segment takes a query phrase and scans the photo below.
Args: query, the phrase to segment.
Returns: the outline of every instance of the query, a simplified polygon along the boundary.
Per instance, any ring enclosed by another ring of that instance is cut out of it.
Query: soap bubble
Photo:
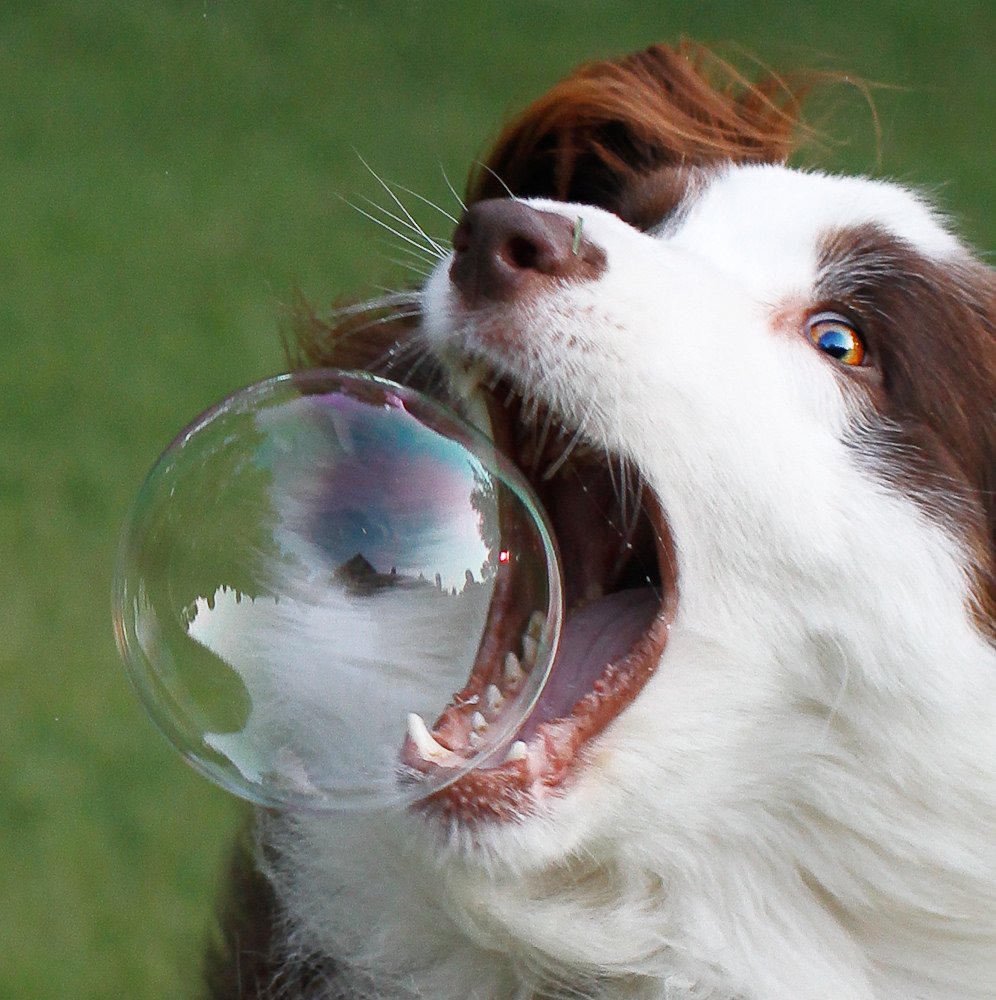
[[[114,587],[114,622],[118,646],[137,691],[158,727],[195,768],[237,795],[265,805],[318,811],[406,805],[440,791],[472,769],[502,761],[547,678],[562,618],[559,564],[546,519],[526,480],[484,435],[428,397],[374,376],[330,370],[279,376],[238,391],[197,419],[165,450],[140,491],[122,536]]]

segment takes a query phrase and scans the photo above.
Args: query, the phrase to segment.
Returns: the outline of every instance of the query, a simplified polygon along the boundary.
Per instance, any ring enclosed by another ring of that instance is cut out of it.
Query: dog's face
[[[469,211],[457,233],[455,253],[437,268],[424,293],[424,329],[438,352],[482,367],[507,404],[511,387],[516,419],[547,425],[546,446],[532,464],[538,489],[554,496],[552,517],[566,555],[568,602],[580,618],[613,593],[619,609],[602,630],[629,627],[640,584],[657,592],[656,613],[614,653],[618,663],[666,618],[668,634],[648,643],[655,668],[631,682],[642,687],[576,743],[570,765],[555,774],[542,739],[529,742],[529,782],[506,779],[475,791],[505,796],[520,787],[508,843],[521,864],[523,821],[536,812],[554,816],[558,835],[535,850],[563,853],[583,844],[602,816],[613,830],[625,814],[634,840],[726,836],[724,825],[788,818],[821,796],[820,782],[861,778],[827,766],[847,749],[884,762],[896,742],[917,739],[911,705],[927,710],[938,694],[937,664],[951,658],[952,644],[965,643],[960,658],[986,671],[983,637],[972,629],[972,604],[981,597],[980,566],[973,564],[972,484],[945,478],[962,460],[938,441],[909,467],[898,435],[923,436],[929,427],[900,427],[899,421],[957,420],[938,396],[925,414],[900,414],[895,358],[921,352],[921,337],[944,339],[948,353],[973,349],[955,333],[913,331],[926,320],[958,325],[972,267],[964,251],[910,192],[883,184],[797,172],[778,166],[744,166],[708,171],[667,170],[647,184],[671,191],[672,211],[644,232],[603,210],[548,201],[483,201]],[[554,669],[587,677],[576,702],[603,676],[610,692],[592,707],[559,706],[576,726],[611,699],[613,678],[564,658]],[[944,373],[931,355],[901,359],[925,394],[943,392]],[[627,543],[644,579],[606,559],[601,574],[571,558],[578,547],[618,558]],[[504,837],[483,805],[454,812],[493,845]],[[591,462],[613,469],[617,488],[586,505]],[[946,676],[947,697],[967,694],[980,678]],[[641,535],[633,511],[642,504],[658,541]],[[874,697],[876,721],[851,718]],[[587,453],[576,468],[571,447]]]
[[[906,996],[983,996],[996,946],[996,661],[993,645],[993,404],[996,392],[993,280],[918,197],[895,185],[791,170],[778,164],[718,162],[641,169],[597,205],[540,197],[480,200],[467,210],[448,254],[420,292],[420,338],[461,387],[485,394],[494,428],[546,503],[563,555],[568,612],[564,643],[548,688],[509,760],[453,785],[410,816],[402,835],[326,837],[318,821],[299,822],[282,848],[297,868],[283,871],[286,904],[298,920],[363,966],[411,976],[434,996],[507,996],[549,981],[600,996]],[[930,959],[925,949],[962,927],[957,961]],[[346,896],[351,927],[329,914]],[[372,871],[394,852],[389,877]]]

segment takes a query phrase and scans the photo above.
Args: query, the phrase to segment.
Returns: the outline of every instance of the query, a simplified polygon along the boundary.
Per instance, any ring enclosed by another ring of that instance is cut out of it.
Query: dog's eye
[[[809,319],[806,326],[808,336],[816,347],[842,364],[854,367],[862,366],[866,357],[865,345],[857,330],[843,317],[834,313],[819,313]]]

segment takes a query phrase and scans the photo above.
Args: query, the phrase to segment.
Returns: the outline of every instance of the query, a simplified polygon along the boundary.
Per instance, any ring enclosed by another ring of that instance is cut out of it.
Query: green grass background
[[[502,120],[579,61],[685,35],[712,42],[732,40],[776,67],[837,67],[892,86],[875,94],[882,133],[879,157],[868,111],[859,96],[841,91],[826,157],[833,168],[876,171],[930,188],[982,249],[996,247],[992,221],[996,36],[996,10],[990,2],[761,2],[710,0],[651,3],[521,0],[491,3],[367,0],[274,3],[43,0],[0,4],[0,552],[4,582],[0,598],[0,998],[156,998],[196,996],[196,968],[238,808],[176,759],[144,717],[119,668],[109,625],[109,581],[117,532],[142,476],[176,428],[227,391],[281,368],[280,310],[297,286],[317,302],[404,278],[378,232],[339,198],[381,197],[356,152],[383,174],[453,208],[442,171],[459,184]],[[446,220],[422,209],[428,227],[445,236]]]

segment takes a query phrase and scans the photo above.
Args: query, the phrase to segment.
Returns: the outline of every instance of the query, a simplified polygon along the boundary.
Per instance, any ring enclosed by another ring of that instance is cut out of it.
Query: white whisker
[[[365,203],[391,220],[417,236],[424,237],[427,236],[420,227],[413,225],[406,219],[394,213],[368,196],[362,195],[362,199]]]
[[[378,203],[366,196],[362,196],[364,201],[373,208],[380,212],[388,218],[397,223],[424,240],[432,246],[426,250],[443,252],[441,244],[428,235],[422,227],[415,225],[411,225],[408,220],[397,215]]]
[[[421,315],[420,309],[407,312],[402,312],[380,317],[363,324],[348,331],[349,336],[393,322],[417,317]]]
[[[333,307],[329,311],[329,315],[336,318],[345,318],[351,316],[360,315],[367,312],[395,308],[405,308],[417,306],[421,303],[421,294],[413,289],[393,292],[356,303]]]
[[[545,418],[537,439],[535,447],[535,454],[531,472],[536,472],[542,455],[545,450],[549,436],[554,420],[554,415],[553,410],[548,407]]]
[[[408,300],[404,305],[405,309],[422,309],[422,297],[420,294],[419,296],[415,296]],[[384,292],[390,290],[380,285],[374,285],[373,288],[382,288]]]
[[[519,198],[502,178],[488,165],[481,161],[477,161],[478,165],[494,177],[505,190],[510,198],[516,201],[522,201],[523,199]]]
[[[462,211],[466,211],[467,207],[464,201],[452,184],[441,163],[440,164],[440,170],[444,180],[449,190],[459,205]]]
[[[543,482],[548,481],[556,475],[568,460],[582,439],[584,432],[584,421],[582,421],[571,436],[564,450],[558,458],[554,460],[544,473],[542,477]]]
[[[445,255],[444,248],[425,233],[388,183],[375,172],[359,153],[356,153],[362,163],[402,212],[410,224],[435,250],[441,256]]]
[[[409,247],[394,243],[383,238],[382,242],[397,252],[406,254],[414,258],[423,264],[435,266],[435,258],[419,252]]]
[[[644,482],[638,471],[634,470],[634,476],[636,480],[636,485],[632,492],[633,497],[631,522],[626,526],[626,535],[627,539],[632,538],[637,526],[639,515],[642,508],[642,504],[644,488]]]
[[[622,455],[617,456],[620,479],[620,493],[619,497],[620,511],[620,529],[625,539],[627,536],[627,527],[630,521],[630,507],[629,500],[631,499],[630,468],[628,463]]]
[[[520,417],[520,423],[530,427],[535,431],[535,424],[539,409],[540,401],[536,395],[531,395],[528,397],[523,397],[522,411]]]
[[[605,457],[605,461],[613,493],[622,506],[622,495],[619,483],[617,483],[615,469],[612,455],[607,449],[603,449]],[[614,525],[612,519],[607,517],[608,522]],[[622,530],[620,525],[618,530]],[[625,513],[623,506],[623,514]]]
[[[404,374],[396,380],[406,385],[413,383],[416,375],[425,364],[430,362],[435,363],[435,358],[427,352],[424,351],[417,356]]]
[[[365,217],[407,243],[441,260],[446,255],[437,248],[427,247],[389,225],[369,212],[347,199],[342,198],[345,203]]]
[[[418,266],[412,262],[398,258],[388,257],[386,262],[394,264],[406,270],[423,278],[427,279],[431,276],[433,272],[431,268],[427,269]]]
[[[425,347],[416,337],[405,341],[396,341],[374,361],[371,370],[375,371],[384,370],[388,371],[410,359],[423,360],[420,356],[425,351]]]
[[[415,191],[403,185],[397,184],[398,189],[408,194],[434,209],[456,225],[459,220],[434,202]]]

